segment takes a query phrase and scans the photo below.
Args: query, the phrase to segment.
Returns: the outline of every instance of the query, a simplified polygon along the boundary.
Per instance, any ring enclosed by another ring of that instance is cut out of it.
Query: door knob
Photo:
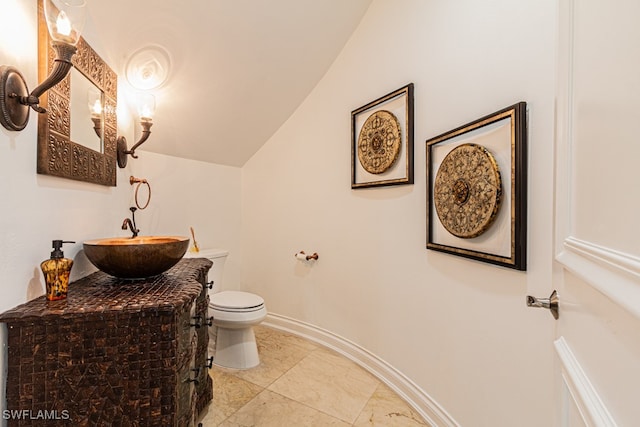
[[[528,307],[546,308],[550,310],[552,315],[555,319],[559,319],[559,300],[558,295],[555,289],[551,294],[549,298],[538,298],[528,295],[526,297],[526,303]]]

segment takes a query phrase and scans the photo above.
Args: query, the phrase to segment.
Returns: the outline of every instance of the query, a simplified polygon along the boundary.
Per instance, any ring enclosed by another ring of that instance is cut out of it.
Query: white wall
[[[552,355],[553,319],[545,312],[525,308],[525,294],[544,296],[550,294],[552,246],[553,142],[556,2],[552,1],[474,1],[376,0],[338,59],[300,108],[243,168],[242,212],[243,252],[242,286],[264,296],[269,311],[323,328],[356,343],[399,369],[448,411],[461,426],[535,426],[552,424]],[[426,250],[425,140],[521,100],[529,104],[529,269],[524,273]],[[350,190],[350,111],[410,82],[415,84],[415,185],[390,188]],[[305,267],[292,256],[298,251],[319,252],[319,262]]]
[[[194,228],[196,240],[200,248],[221,248],[229,251],[224,270],[224,288],[238,288],[240,283],[241,189],[241,168],[219,165],[162,155],[143,151],[137,160],[129,160],[129,164],[136,168],[130,172],[135,176],[147,179],[152,187],[152,198],[149,206],[146,210],[136,212],[136,220],[142,234],[152,234],[156,233],[191,236],[189,226]],[[125,208],[128,214],[128,206],[134,206],[135,186],[129,186],[128,174],[119,185],[127,188],[127,202]],[[145,203],[147,190],[144,184],[139,191],[139,203]],[[119,226],[126,215],[123,211],[118,223]],[[156,133],[152,135],[147,143],[152,143]]]
[[[72,275],[72,281],[96,270],[81,252],[83,240],[129,234],[121,229],[122,220],[130,215],[128,208],[132,205],[134,189],[128,182],[130,175],[148,179],[152,187],[152,199],[148,208],[137,214],[137,221],[142,235],[161,234],[189,235],[189,226],[194,227],[200,247],[222,247],[231,251],[225,277],[232,288],[239,283],[240,201],[240,169],[231,167],[175,158],[141,151],[137,160],[130,159],[127,168],[117,170],[118,187],[107,187],[36,174],[37,117],[32,111],[30,121],[23,132],[10,132],[0,126],[0,195],[3,199],[0,217],[0,312],[44,294],[44,282],[38,264],[50,256],[52,239],[75,240],[76,244],[64,246],[65,256],[75,260]],[[9,24],[0,26],[0,65],[13,65],[21,71],[31,90],[37,83],[36,1],[6,0],[3,4],[3,15]],[[120,131],[132,142],[134,137],[128,117],[120,121]],[[156,123],[147,145],[162,137],[162,123]],[[104,40],[92,39],[90,29],[85,37],[100,54]],[[0,372],[4,373],[4,362],[0,357]]]

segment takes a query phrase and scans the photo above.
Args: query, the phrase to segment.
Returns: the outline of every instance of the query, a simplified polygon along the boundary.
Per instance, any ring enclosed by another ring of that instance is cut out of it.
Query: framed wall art
[[[413,83],[401,88],[371,102],[351,112],[352,168],[352,177],[351,188],[359,188],[408,184],[414,184],[413,155],[413,111],[414,107],[413,94]]]
[[[427,248],[519,270],[526,271],[527,219],[527,144],[526,103],[520,102],[426,141],[427,167]]]

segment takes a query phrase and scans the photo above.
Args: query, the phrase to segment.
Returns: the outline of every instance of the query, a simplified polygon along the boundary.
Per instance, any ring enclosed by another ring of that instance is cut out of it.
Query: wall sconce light
[[[47,111],[38,105],[40,96],[65,78],[72,66],[71,59],[77,50],[76,46],[80,38],[80,34],[85,21],[85,0],[43,0],[44,13],[56,56],[51,74],[29,94],[24,76],[13,66],[0,66],[0,122],[7,130],[20,131],[26,127],[29,117],[29,109],[33,108],[36,112],[42,113]]]
[[[127,155],[131,155],[132,158],[138,158],[134,151],[147,140],[150,134],[150,129],[152,125],[152,117],[155,110],[155,98],[152,94],[144,93],[138,96],[137,104],[140,121],[142,128],[142,134],[139,140],[129,149],[127,149],[127,142],[124,136],[117,137],[117,162],[119,167],[122,168],[126,167],[127,163]]]

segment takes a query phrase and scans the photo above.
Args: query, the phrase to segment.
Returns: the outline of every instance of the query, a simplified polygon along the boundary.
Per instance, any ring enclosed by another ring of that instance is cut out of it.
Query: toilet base
[[[256,366],[260,363],[254,331],[252,327],[237,329],[229,329],[218,326],[217,331],[216,343],[213,363],[218,366],[234,369],[248,369]]]

